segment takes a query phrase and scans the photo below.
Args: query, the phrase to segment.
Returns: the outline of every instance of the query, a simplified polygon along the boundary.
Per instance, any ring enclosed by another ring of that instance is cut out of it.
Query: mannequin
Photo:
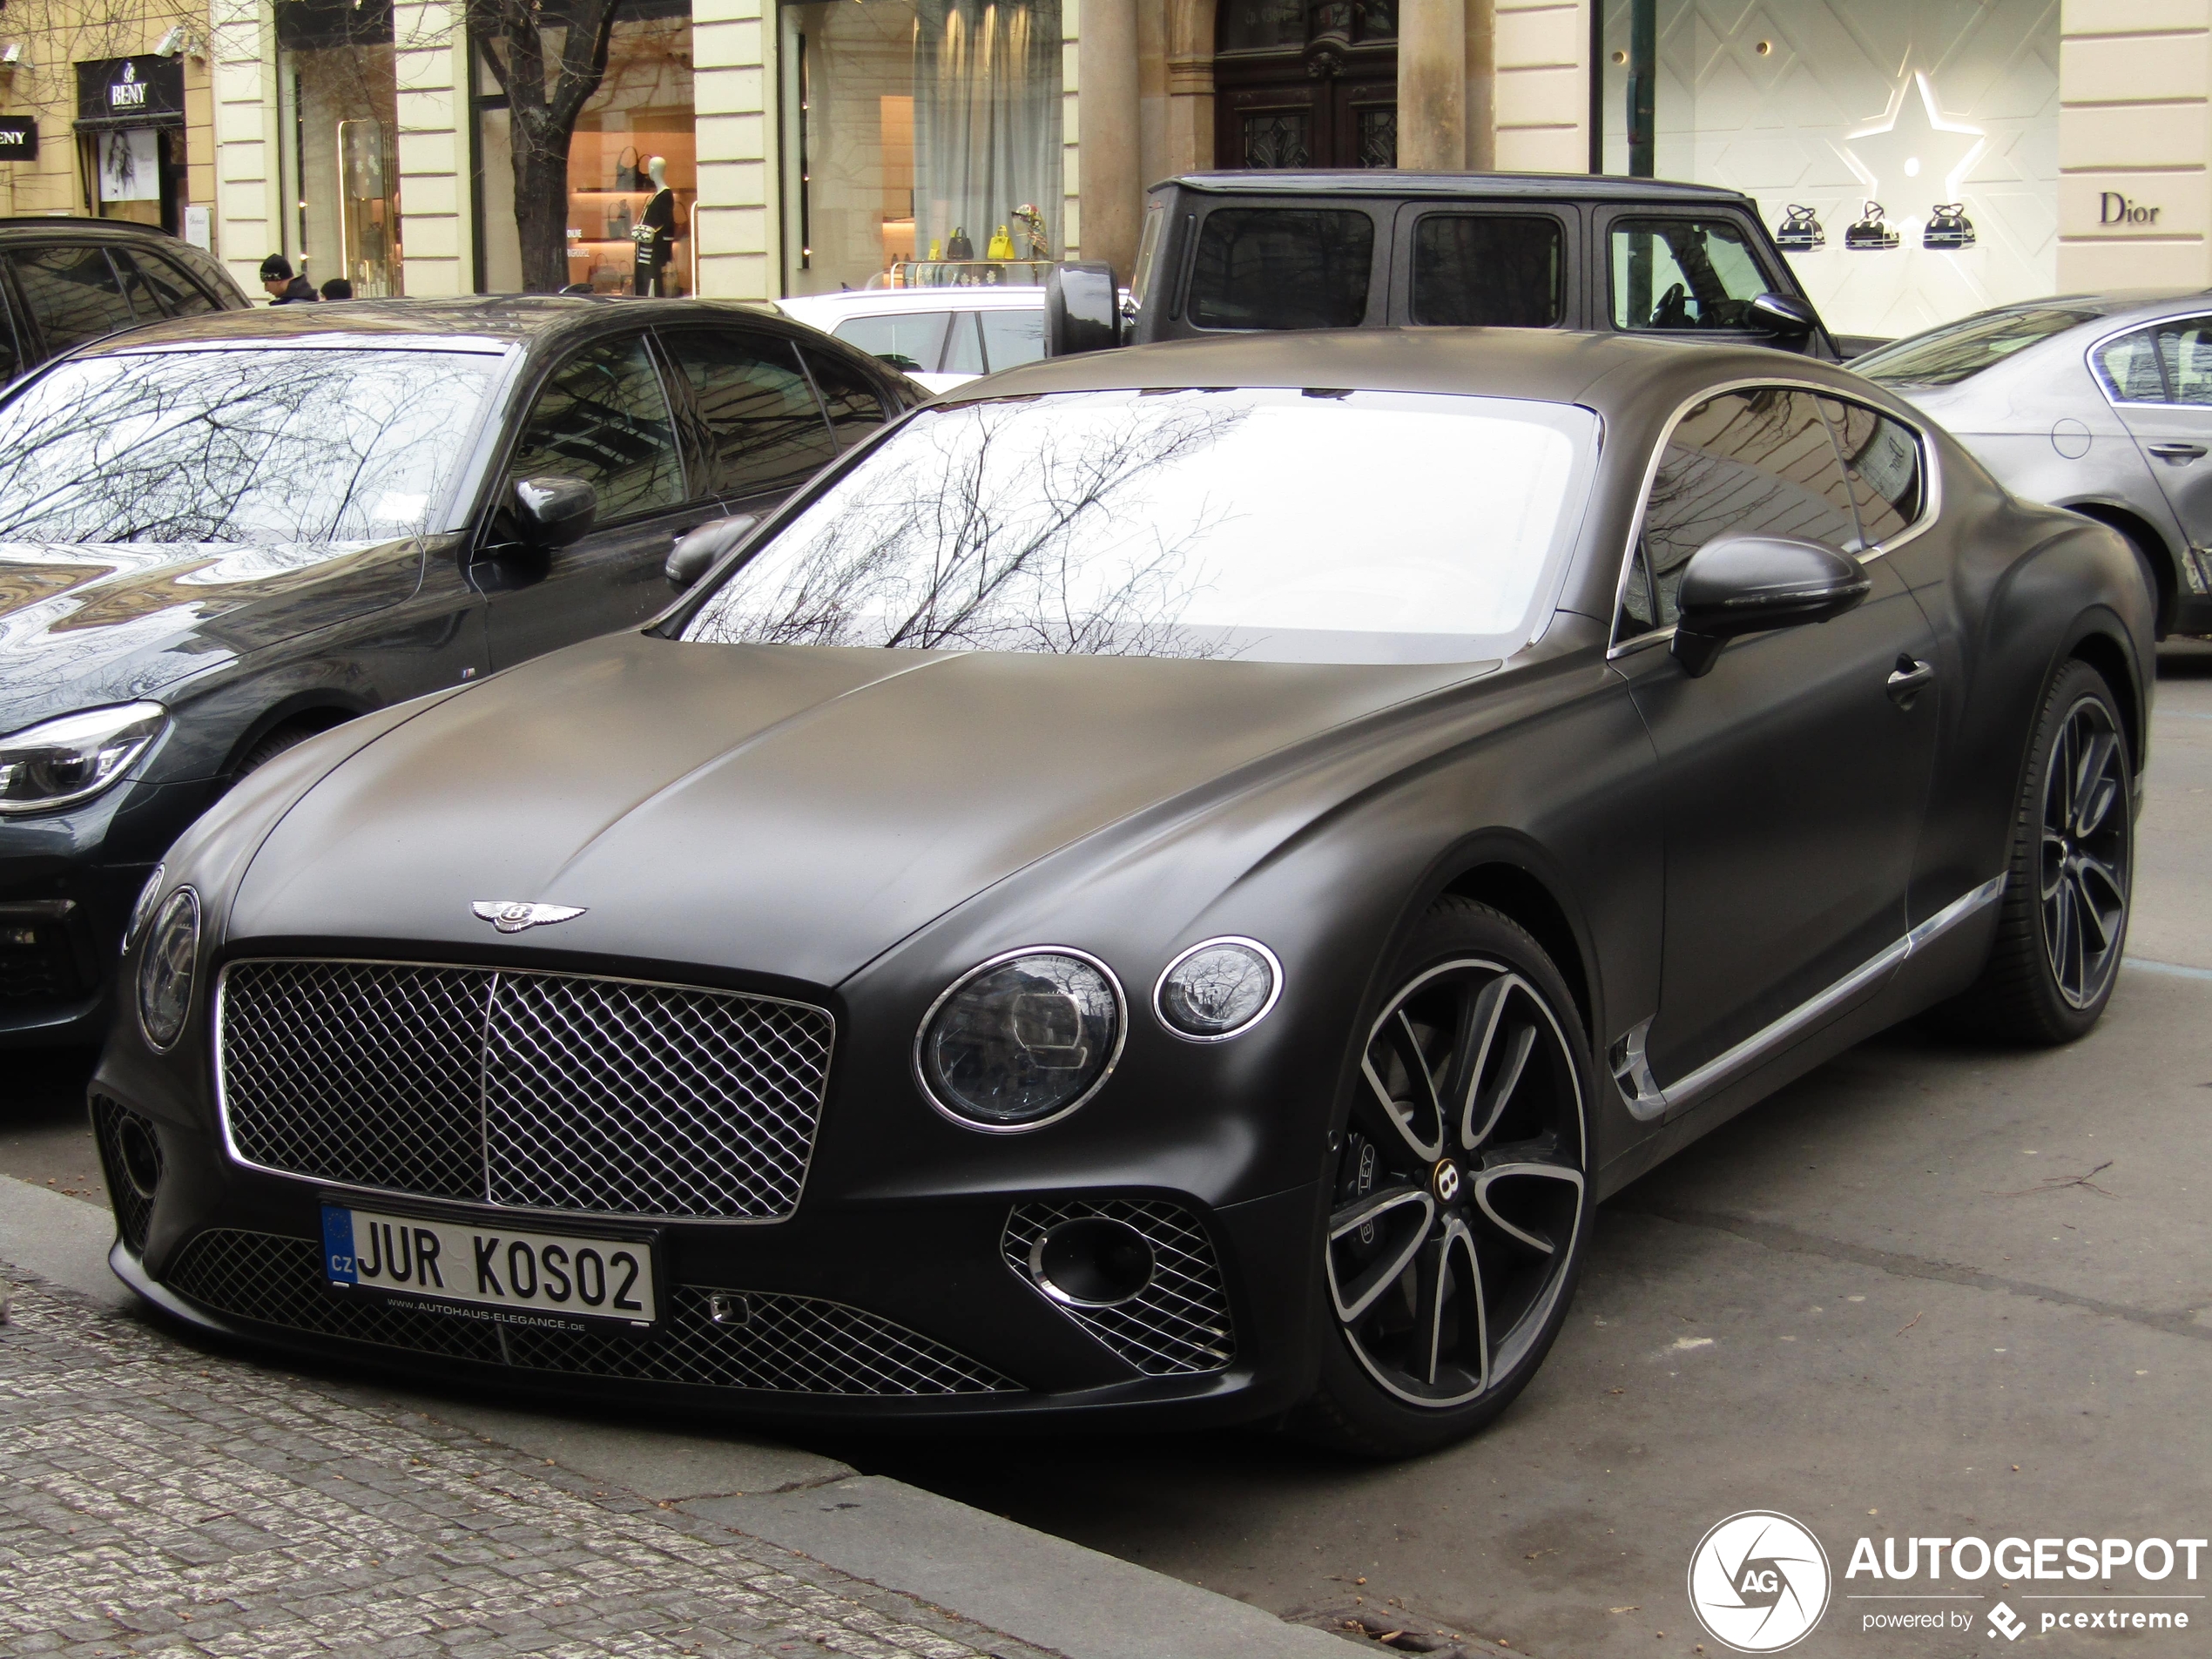
[[[631,234],[635,246],[632,291],[638,295],[664,293],[662,273],[672,257],[673,233],[676,227],[677,204],[674,193],[665,184],[666,160],[658,154],[648,160],[645,167],[655,192],[641,212]]]

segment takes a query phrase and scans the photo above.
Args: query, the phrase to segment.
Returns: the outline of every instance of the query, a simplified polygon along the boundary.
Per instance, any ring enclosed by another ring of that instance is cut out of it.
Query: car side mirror
[[[1763,293],[1750,301],[1749,308],[1754,327],[1777,339],[1801,341],[1812,334],[1817,326],[1817,314],[1804,301],[1776,292]]]
[[[1678,622],[1670,652],[1692,678],[1709,673],[1728,638],[1828,620],[1858,605],[1871,590],[1871,581],[1856,557],[1824,543],[1780,536],[1745,535],[1722,537],[1699,549],[1686,566],[1678,594]]]
[[[568,546],[589,533],[596,520],[597,502],[595,487],[585,482],[564,476],[543,475],[516,480],[513,486],[514,510],[521,541],[533,550],[545,551]]]
[[[669,583],[680,591],[692,585],[725,554],[749,536],[763,522],[759,515],[736,515],[704,524],[678,536],[664,567]]]
[[[1062,262],[1049,267],[1044,285],[1045,353],[1049,358],[1116,347],[1123,343],[1122,315],[1118,292],[1111,266],[1103,262]]]

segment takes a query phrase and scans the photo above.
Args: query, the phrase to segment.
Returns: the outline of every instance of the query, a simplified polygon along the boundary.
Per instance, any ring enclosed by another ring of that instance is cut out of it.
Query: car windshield
[[[1959,383],[2036,342],[2097,319],[2098,313],[2071,307],[2040,307],[1978,314],[1880,348],[1851,361],[1850,368],[1879,382],[1894,385],[1946,386]]]
[[[867,455],[726,579],[686,627],[688,640],[1352,663],[1456,662],[1505,654],[1527,640],[1576,528],[1595,442],[1595,416],[1577,407],[1480,397],[1362,391],[1222,389],[1062,394],[923,409]]]
[[[119,354],[61,364],[0,408],[0,540],[81,543],[245,543],[374,542],[421,531],[444,500],[499,359],[496,354],[436,351],[269,348]]]

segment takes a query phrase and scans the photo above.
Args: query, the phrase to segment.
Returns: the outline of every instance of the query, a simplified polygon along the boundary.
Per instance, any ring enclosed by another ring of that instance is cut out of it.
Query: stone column
[[[773,10],[757,0],[693,0],[692,44],[698,168],[698,195],[691,219],[700,296],[765,300],[783,293],[779,227],[770,208],[780,193],[771,167],[775,151],[769,112],[775,109]]]
[[[216,0],[210,12],[210,51],[216,146],[215,242],[221,259],[249,297],[260,298],[259,264],[266,253],[282,249],[278,181],[273,12],[268,0]]]
[[[1084,260],[1110,262],[1118,280],[1126,284],[1132,270],[1138,233],[1144,180],[1140,177],[1137,0],[1082,0],[1077,72],[1081,132],[1079,199],[1081,252]]]
[[[475,292],[475,219],[469,183],[469,45],[461,8],[451,0],[399,0],[394,8],[397,94],[397,152],[404,293],[410,297],[457,296]]]
[[[1466,129],[1466,166],[1472,171],[1491,171],[1496,166],[1495,95],[1495,0],[1465,0]]]
[[[1408,171],[1454,172],[1466,166],[1467,95],[1466,0],[1406,0],[1399,12],[1398,166]]]
[[[1208,170],[1216,165],[1213,64],[1216,32],[1216,0],[1167,0],[1167,43],[1166,82],[1169,106],[1165,175]]]

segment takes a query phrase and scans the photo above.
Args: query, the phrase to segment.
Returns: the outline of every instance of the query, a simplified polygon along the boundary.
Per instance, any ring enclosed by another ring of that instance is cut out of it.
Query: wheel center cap
[[[1445,1204],[1454,1204],[1459,1197],[1462,1184],[1462,1177],[1457,1163],[1451,1158],[1439,1160],[1432,1172],[1433,1189],[1437,1198]]]

